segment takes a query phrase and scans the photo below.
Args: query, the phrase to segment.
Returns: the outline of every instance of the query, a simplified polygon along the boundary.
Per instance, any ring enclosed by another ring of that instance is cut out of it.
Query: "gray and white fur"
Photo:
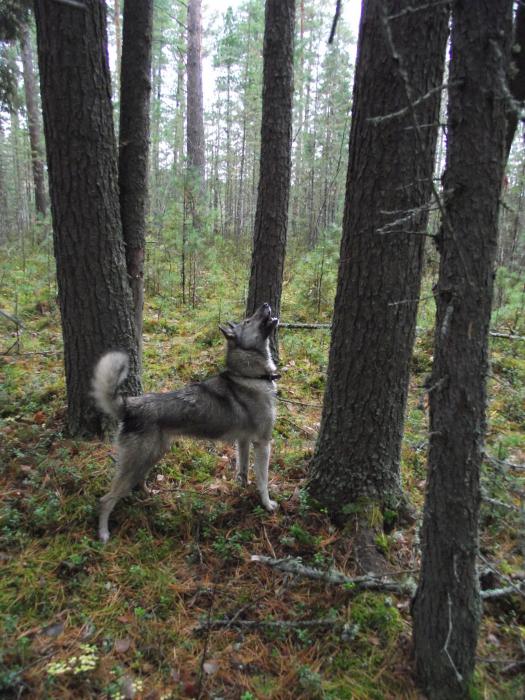
[[[168,450],[172,440],[181,435],[237,442],[237,476],[243,485],[247,484],[250,444],[254,445],[256,482],[262,504],[268,511],[273,511],[277,504],[268,497],[268,473],[271,437],[275,420],[276,386],[276,368],[270,353],[269,337],[279,320],[272,317],[270,305],[264,304],[250,317],[239,323],[231,323],[219,327],[227,340],[226,371],[204,381],[193,383],[173,392],[151,393],[135,397],[123,397],[119,392],[119,387],[128,374],[129,364],[127,355],[122,352],[109,352],[100,359],[95,368],[93,380],[93,396],[99,410],[121,421],[116,440],[117,452],[117,466],[110,490],[100,501],[99,524],[99,537],[105,543],[109,538],[108,519],[116,503],[136,486],[144,483],[150,470]]]

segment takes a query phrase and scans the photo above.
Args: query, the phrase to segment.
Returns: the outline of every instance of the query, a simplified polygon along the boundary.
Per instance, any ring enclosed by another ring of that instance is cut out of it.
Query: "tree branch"
[[[333,568],[324,571],[303,565],[299,560],[294,558],[276,559],[262,555],[253,555],[250,561],[261,563],[284,572],[328,583],[334,585],[346,585],[366,590],[373,590],[391,592],[401,595],[413,595],[416,588],[414,581],[410,579],[400,584],[385,576],[376,575],[372,573],[357,577],[349,577]]]
[[[328,40],[328,44],[332,44],[335,36],[336,29],[340,14],[341,8],[341,0],[337,0],[335,12],[332,24],[330,35]]]

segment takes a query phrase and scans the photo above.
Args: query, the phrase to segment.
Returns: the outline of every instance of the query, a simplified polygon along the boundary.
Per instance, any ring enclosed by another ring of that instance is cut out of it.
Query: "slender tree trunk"
[[[115,74],[117,77],[117,84],[115,87],[115,98],[119,100],[120,88],[119,90],[118,80],[121,79],[122,53],[121,17],[120,0],[114,0],[114,20],[115,38],[116,60],[116,65]]]
[[[117,173],[117,156],[110,96],[111,92],[107,50],[105,4],[95,0],[85,0],[83,8],[44,0],[35,0],[35,7],[44,122],[48,162],[59,302],[61,311],[68,408],[67,422],[70,433],[90,435],[101,432],[101,418],[90,399],[92,368],[102,352],[119,347],[130,354],[131,372],[127,387],[131,394],[141,392],[131,294],[127,277],[119,205]]]
[[[443,4],[417,0],[365,0],[362,11],[353,97],[346,200],[328,372],[321,426],[310,474],[309,492],[335,516],[344,518],[349,504],[374,502],[381,508],[397,509],[404,504],[399,462],[412,349],[423,260],[423,245],[431,193],[441,87],[448,27],[448,11]],[[397,116],[374,122],[374,118],[399,112]],[[408,108],[408,104],[424,97],[416,108]],[[400,15],[389,22],[387,15]],[[405,12],[409,7],[420,11]],[[426,125],[416,130],[415,124]]]
[[[205,150],[203,110],[202,66],[201,55],[202,33],[201,10],[201,0],[189,0],[187,22],[188,27],[187,62],[187,144],[189,201],[194,229],[200,230],[202,226],[202,209],[204,202]]]
[[[5,151],[4,153],[5,136],[2,124],[0,120],[0,244],[7,242],[10,231],[10,210],[6,184]]]
[[[224,218],[225,222],[224,226],[225,234],[228,235],[231,231],[231,227],[233,216],[233,194],[234,190],[233,186],[232,161],[232,117],[231,82],[231,67],[229,63],[227,67],[226,88],[226,113],[225,117],[226,139],[226,179],[224,201],[225,213]]]
[[[280,311],[283,273],[286,245],[291,166],[292,112],[293,84],[293,59],[295,0],[267,0],[265,16],[263,91],[260,172],[250,279],[246,314],[251,315],[259,305],[266,302],[271,305],[273,313],[278,315]],[[275,336],[271,339],[273,356],[277,358],[277,340]]]
[[[37,96],[37,90],[33,66],[33,59],[29,26],[25,24],[21,27],[20,44],[23,69],[24,88],[30,141],[32,170],[34,187],[35,205],[37,213],[45,216],[47,209],[47,202],[45,186],[44,162],[41,141],[41,134]]]
[[[512,96],[516,101],[521,102],[525,99],[525,5],[521,2],[517,4],[514,22],[511,60],[509,72],[509,85]],[[515,108],[509,107],[507,114],[506,157],[507,162],[518,123],[518,114]]]
[[[447,163],[444,178],[445,212],[440,239],[441,256],[438,282],[435,291],[437,310],[434,359],[430,397],[430,431],[429,470],[422,538],[423,552],[421,576],[413,608],[416,667],[420,684],[431,699],[450,700],[470,697],[469,686],[473,672],[480,615],[480,602],[476,569],[480,493],[479,478],[485,428],[486,378],[488,367],[488,336],[493,288],[493,268],[496,254],[499,200],[505,160],[506,122],[505,86],[502,81],[510,50],[512,11],[512,0],[453,2],[447,150]]]
[[[120,204],[123,238],[125,243],[127,272],[132,293],[135,324],[140,362],[142,351],[142,334],[144,291],[144,270],[149,138],[149,112],[151,88],[151,73],[153,0],[126,0],[124,7],[119,142],[119,174]]]

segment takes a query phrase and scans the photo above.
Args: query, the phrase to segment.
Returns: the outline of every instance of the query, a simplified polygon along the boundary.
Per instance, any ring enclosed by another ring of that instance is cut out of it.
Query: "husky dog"
[[[99,537],[105,543],[109,538],[108,522],[109,516],[119,499],[129,494],[134,487],[144,483],[148,473],[168,449],[173,439],[180,435],[237,442],[237,476],[243,485],[247,484],[250,448],[250,442],[254,444],[256,481],[262,504],[269,511],[273,511],[278,505],[268,497],[268,473],[271,435],[275,419],[276,381],[279,377],[270,352],[269,337],[279,320],[272,317],[270,305],[264,304],[250,317],[239,323],[231,323],[219,327],[227,340],[226,371],[204,381],[190,384],[178,391],[147,394],[135,397],[123,397],[117,390],[128,374],[128,356],[121,352],[110,352],[102,356],[95,368],[93,382],[93,397],[100,410],[121,421],[117,438],[117,465],[110,491],[101,498],[99,517]]]

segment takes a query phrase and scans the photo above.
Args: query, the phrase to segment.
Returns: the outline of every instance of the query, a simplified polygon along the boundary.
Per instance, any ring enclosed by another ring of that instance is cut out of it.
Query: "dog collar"
[[[274,381],[280,379],[282,375],[278,374],[268,374],[256,376],[238,375],[227,370],[223,372],[220,375],[226,378],[230,376],[237,376],[244,379],[255,379],[269,381],[269,382]]]

